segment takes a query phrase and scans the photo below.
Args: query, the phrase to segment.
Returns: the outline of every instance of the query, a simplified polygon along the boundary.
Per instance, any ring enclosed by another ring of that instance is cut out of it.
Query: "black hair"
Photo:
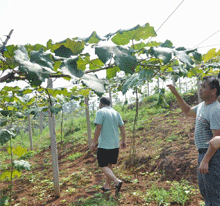
[[[102,97],[100,100],[100,101],[102,104],[110,106],[111,104],[111,102],[109,98],[107,97]]]
[[[217,77],[215,76],[207,76],[203,78],[203,81],[205,81],[209,82],[210,89],[215,89],[216,87],[217,91],[216,95],[219,96],[220,94],[220,90],[219,81]]]

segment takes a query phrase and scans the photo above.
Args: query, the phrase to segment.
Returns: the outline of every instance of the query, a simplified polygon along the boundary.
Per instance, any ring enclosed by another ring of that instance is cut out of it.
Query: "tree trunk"
[[[148,90],[147,95],[149,98],[150,92],[150,84],[148,80],[147,84]]]
[[[95,101],[93,101],[93,105],[92,110],[94,114],[95,111]]]
[[[176,76],[172,75],[172,83],[175,87],[175,77]]]
[[[29,134],[30,146],[30,150],[33,150],[33,145],[32,132],[31,119],[30,115],[28,115],[28,130]]]
[[[61,113],[62,111],[61,124],[61,144],[63,140],[62,141],[63,131],[63,126],[64,112],[62,107]]]
[[[55,124],[55,115],[52,113],[51,112],[50,108],[48,111],[49,115],[49,125],[50,133],[51,147],[52,163],[53,177],[54,187],[55,197],[60,197],[60,193],[59,178],[58,160],[57,147],[56,139]],[[52,79],[48,79],[48,88],[52,88]],[[49,102],[49,105],[52,106],[52,102]]]
[[[202,101],[202,100],[199,94],[200,86],[201,81],[198,79],[197,82],[197,86],[198,90],[197,95],[198,93],[198,103],[201,103]]]
[[[138,93],[137,88],[135,88],[136,100],[136,111],[134,120],[132,136],[131,144],[130,155],[131,164],[134,166],[136,158],[136,143],[135,139],[136,131],[136,125],[138,118],[138,110],[139,104]]]
[[[43,128],[43,116],[41,112],[40,114],[40,134],[42,134]]]
[[[111,107],[113,107],[112,99],[111,90],[110,88],[109,90],[109,96],[111,104]]]
[[[92,144],[91,132],[90,117],[89,110],[88,97],[85,97],[85,101],[86,107],[85,109],[86,113],[87,129],[88,141],[89,147],[90,152],[91,150],[91,142]]]
[[[73,113],[74,111],[74,104],[72,100],[71,103],[71,109],[70,113]]]
[[[179,90],[181,94],[181,81],[179,77]]]

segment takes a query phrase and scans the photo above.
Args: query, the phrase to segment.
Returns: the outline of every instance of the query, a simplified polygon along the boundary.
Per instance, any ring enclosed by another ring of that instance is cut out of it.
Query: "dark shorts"
[[[99,167],[105,167],[109,165],[110,164],[116,164],[117,162],[119,152],[119,148],[113,149],[108,149],[98,148],[97,152],[97,156]]]
[[[209,165],[209,173],[205,174],[201,174],[200,175],[199,170],[197,172],[198,176],[198,180],[200,192],[204,199],[206,204],[206,206],[220,206],[220,150],[219,148],[211,159],[210,158]],[[198,156],[198,168],[201,162],[205,155],[207,150],[205,151],[201,151]]]

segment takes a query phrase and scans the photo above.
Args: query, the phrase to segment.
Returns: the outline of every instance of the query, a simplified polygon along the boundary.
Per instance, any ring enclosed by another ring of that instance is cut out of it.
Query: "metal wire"
[[[200,45],[209,39],[220,31],[219,29],[218,31],[217,31],[211,35],[201,42],[194,47],[192,48],[198,48],[199,44]],[[201,47],[200,46],[200,48],[201,48]]]
[[[174,10],[166,19],[155,32],[156,35],[157,33],[168,20],[174,13],[181,5],[184,1],[185,0],[182,0],[182,1]],[[148,44],[153,37],[150,37],[150,38],[147,43]]]
[[[196,48],[202,48],[209,47],[220,46],[220,44],[212,44],[214,45],[210,45],[198,47]]]

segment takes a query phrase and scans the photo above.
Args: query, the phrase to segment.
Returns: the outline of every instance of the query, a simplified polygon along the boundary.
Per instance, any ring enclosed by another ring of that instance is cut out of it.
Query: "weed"
[[[170,189],[171,197],[172,201],[176,203],[180,203],[184,206],[187,201],[188,199],[189,201],[189,196],[192,192],[192,187],[188,185],[190,184],[188,183],[190,182],[182,180],[184,181],[180,182],[174,181],[171,185],[173,186]]]
[[[174,134],[172,134],[166,138],[166,141],[171,142],[176,140],[180,137]]]
[[[66,190],[65,191],[69,194],[73,194],[77,192],[76,189],[71,187],[70,189],[70,187]]]
[[[200,201],[199,204],[199,206],[205,206],[205,202],[204,201]]]
[[[46,163],[51,159],[48,158],[44,158],[43,161],[45,163]]]
[[[144,199],[145,199],[145,201],[149,203],[154,202],[155,202],[160,206],[160,205],[169,203],[170,199],[169,198],[170,196],[169,191],[164,190],[166,189],[160,188],[156,188],[155,186],[151,186],[153,187],[147,192],[147,194]]]
[[[171,203],[180,204],[184,206],[187,201],[192,193],[193,189],[193,187],[189,185],[188,181],[182,180],[184,181],[179,182],[173,181],[175,182],[171,182],[167,181],[168,184],[171,184],[171,186],[169,190],[165,190],[164,188],[159,188],[154,185],[148,190],[146,196],[145,194],[144,198],[147,203],[154,202],[155,202],[159,205],[168,205]]]
[[[179,108],[175,110],[176,115],[177,114],[182,113],[182,110]]]
[[[67,158],[68,160],[73,161],[82,156],[84,154],[80,152],[77,152],[77,153],[69,155]]]
[[[157,93],[156,95],[152,95],[148,97],[147,97],[145,101],[148,103],[155,102],[158,100],[159,96]]]
[[[30,150],[31,151],[26,151],[28,152],[24,154],[19,158],[23,160],[29,159],[36,155],[36,151]]]
[[[72,204],[69,206],[104,206],[102,205],[109,206],[116,206],[120,204],[113,198],[115,197],[109,197],[100,193],[99,193],[85,199],[83,198]]]

